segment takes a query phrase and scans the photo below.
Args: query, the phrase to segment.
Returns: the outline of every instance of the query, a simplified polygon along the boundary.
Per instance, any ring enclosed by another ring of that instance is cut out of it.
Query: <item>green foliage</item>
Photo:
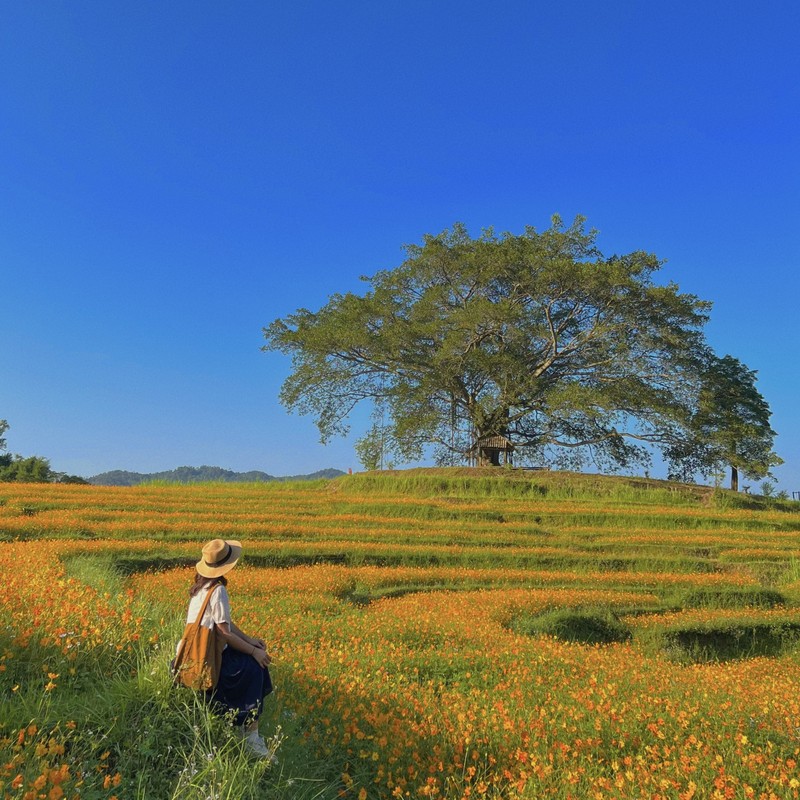
[[[66,484],[89,485],[89,481],[82,477],[81,476],[65,474],[59,474],[55,482]]]
[[[36,456],[27,457],[13,456],[8,464],[0,468],[0,481],[7,482],[46,483],[55,480],[56,474],[51,470],[49,460]]]
[[[383,430],[374,425],[367,434],[355,443],[355,448],[356,454],[361,465],[367,470],[371,471],[383,468],[383,460],[385,444],[385,439]]]
[[[771,412],[768,405],[755,386],[756,373],[730,355],[719,358],[709,352],[702,375],[700,392],[689,422],[692,437],[686,442],[673,446],[667,453],[675,471],[684,473],[698,471],[709,475],[726,463],[731,469],[731,489],[738,491],[738,471],[752,479],[764,478],[772,467],[781,464],[782,460],[772,450],[775,434],[769,423]]]
[[[302,308],[265,328],[266,349],[292,356],[294,370],[282,387],[281,400],[290,410],[314,416],[323,442],[347,431],[350,411],[363,400],[381,407],[387,415],[381,451],[406,461],[420,456],[427,445],[434,445],[441,464],[468,457],[479,438],[501,434],[511,439],[522,458],[540,463],[544,459],[574,466],[587,461],[613,467],[649,460],[648,445],[667,448],[680,438],[699,390],[699,375],[706,348],[701,332],[710,305],[672,284],[658,286],[652,280],[662,263],[653,255],[640,251],[605,258],[595,246],[595,231],[586,231],[582,217],[567,227],[555,216],[549,229],[541,233],[529,226],[521,236],[487,230],[473,240],[462,224],[406,248],[408,257],[400,266],[365,279],[370,287],[364,296],[335,294],[318,313]],[[374,431],[359,453],[375,464]]]

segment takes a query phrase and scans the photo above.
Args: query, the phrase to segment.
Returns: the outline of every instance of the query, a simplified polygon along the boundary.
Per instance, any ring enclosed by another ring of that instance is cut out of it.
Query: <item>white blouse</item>
[[[212,588],[214,588],[214,592],[205,611],[201,625],[210,629],[217,623],[227,622],[230,626],[231,616],[229,597],[225,586],[215,584]],[[209,590],[208,588],[204,588],[191,598],[187,613],[187,624],[195,621]]]

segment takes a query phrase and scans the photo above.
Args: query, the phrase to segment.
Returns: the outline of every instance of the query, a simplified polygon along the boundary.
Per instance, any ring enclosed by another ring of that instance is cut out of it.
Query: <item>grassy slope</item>
[[[641,479],[549,472],[449,469],[356,474],[331,481],[283,484],[110,487],[0,485],[0,537],[8,543],[55,539],[48,547],[79,581],[112,599],[123,596],[128,573],[194,563],[198,543],[217,534],[245,539],[249,566],[333,565],[330,601],[351,608],[419,592],[515,586],[575,591],[607,588],[620,593],[649,591],[655,607],[617,607],[613,618],[654,653],[668,633],[668,644],[686,655],[708,655],[716,642],[725,650],[740,641],[741,612],[716,629],[702,616],[688,624],[670,616],[655,632],[637,617],[656,608],[668,615],[685,610],[797,603],[800,577],[800,505],[750,498],[708,488]],[[39,730],[54,730],[69,721],[104,734],[97,745],[64,732],[69,748],[101,777],[83,789],[83,797],[108,797],[104,778],[139,771],[142,791],[128,787],[120,796],[166,796],[168,791],[190,797],[219,785],[219,796],[334,797],[335,777],[302,748],[299,737],[287,746],[281,773],[255,772],[226,744],[209,760],[197,741],[221,741],[215,723],[195,704],[170,700],[162,653],[143,642],[129,651],[81,664],[72,692],[43,693],[42,663],[60,675],[70,666],[55,666],[58,655],[31,642],[26,661],[7,659],[0,684],[17,702],[5,705],[0,722],[7,735],[35,722]],[[595,609],[597,619],[549,619],[526,612],[506,621],[508,628],[532,634],[576,630],[588,640],[608,619],[609,609]],[[169,606],[139,608],[150,632],[167,616],[169,640],[179,630]],[[775,632],[793,633],[779,609],[774,626],[763,632],[764,648],[776,648]],[[181,771],[157,766],[171,747],[180,755]],[[9,629],[0,634],[0,652],[14,649]],[[34,768],[22,757],[13,769]],[[750,609],[753,631],[762,618]],[[185,733],[193,727],[203,733],[199,740]],[[299,783],[300,774],[315,779]]]

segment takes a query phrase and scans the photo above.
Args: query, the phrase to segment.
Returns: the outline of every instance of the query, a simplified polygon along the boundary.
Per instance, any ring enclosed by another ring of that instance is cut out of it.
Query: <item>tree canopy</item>
[[[771,468],[784,462],[771,450],[775,434],[769,423],[771,412],[765,400],[756,388],[756,373],[733,356],[727,355],[720,358],[710,352],[701,377],[699,393],[689,426],[689,437],[668,455],[677,473],[708,472],[724,466],[730,467],[731,488],[738,491],[740,471],[750,478],[758,480],[769,474]]]
[[[363,400],[371,403],[374,425],[357,447],[366,464],[381,455],[412,461],[433,444],[438,463],[458,463],[474,457],[487,437],[505,436],[524,459],[574,467],[589,462],[606,469],[647,462],[652,448],[685,460],[687,446],[698,446],[715,422],[701,423],[701,395],[707,398],[710,351],[702,331],[711,305],[673,284],[659,285],[653,279],[663,262],[644,250],[606,257],[596,247],[596,235],[580,217],[567,227],[556,217],[543,233],[529,226],[520,236],[486,230],[476,239],[461,224],[406,248],[407,259],[398,267],[363,279],[369,287],[365,294],[336,294],[317,312],[302,308],[264,328],[265,350],[282,352],[292,357],[293,370],[281,388],[281,402],[291,410],[314,416],[323,442],[348,430],[350,412]],[[705,466],[712,456],[710,448],[698,462]]]

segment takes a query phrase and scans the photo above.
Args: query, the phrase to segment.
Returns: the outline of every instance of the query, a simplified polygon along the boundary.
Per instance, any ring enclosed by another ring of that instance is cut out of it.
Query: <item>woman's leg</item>
[[[263,699],[272,689],[269,673],[248,655],[226,648],[223,654],[223,665],[215,696],[235,717],[232,721],[238,734],[252,753],[261,758],[275,758],[258,732],[259,718],[263,704]]]
[[[251,733],[258,732],[258,725],[259,723],[258,718],[253,719],[253,720],[245,722],[241,727],[243,735],[246,736]]]

